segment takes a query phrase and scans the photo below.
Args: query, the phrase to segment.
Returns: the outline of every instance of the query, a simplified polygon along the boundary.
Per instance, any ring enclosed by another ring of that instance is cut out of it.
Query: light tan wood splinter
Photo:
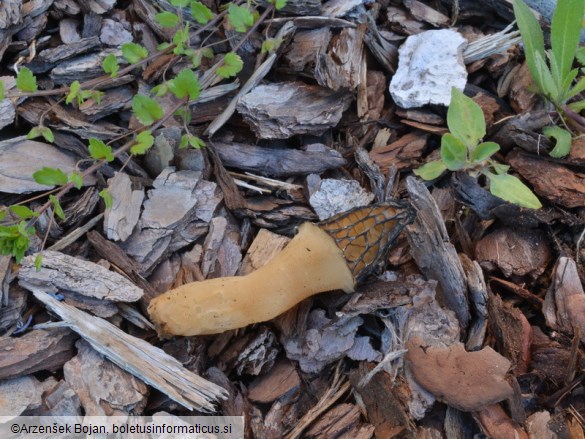
[[[386,254],[397,235],[414,217],[413,209],[405,203],[393,201],[356,209],[336,216],[319,224],[305,223],[300,226],[299,232],[279,254],[263,267],[245,276],[220,278],[190,283],[169,291],[151,301],[148,311],[158,330],[160,335],[180,335],[187,336],[217,333],[272,319],[308,297],[321,292],[339,290],[349,293],[354,291],[355,285],[369,274]]]

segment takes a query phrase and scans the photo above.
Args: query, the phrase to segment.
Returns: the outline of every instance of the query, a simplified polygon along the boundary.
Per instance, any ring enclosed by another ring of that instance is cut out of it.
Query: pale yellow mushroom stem
[[[169,291],[151,301],[148,310],[161,335],[180,335],[187,336],[217,333],[272,319],[308,297],[321,292],[339,290],[349,293],[354,291],[355,283],[373,270],[404,226],[413,220],[413,209],[403,203],[393,202],[357,209],[338,216],[318,225],[307,223],[301,225],[298,233],[281,252],[263,267],[245,276],[220,278],[190,283]]]

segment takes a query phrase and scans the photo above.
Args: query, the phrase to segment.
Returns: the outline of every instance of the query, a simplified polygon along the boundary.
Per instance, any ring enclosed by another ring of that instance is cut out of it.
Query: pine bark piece
[[[250,246],[242,262],[238,271],[238,275],[245,275],[254,271],[266,264],[268,262],[282,250],[290,240],[289,238],[276,234],[265,229],[261,229]]]
[[[304,437],[308,438],[325,439],[336,437],[359,425],[360,415],[360,409],[354,404],[343,403],[337,405],[333,408],[324,414],[316,421],[312,427],[305,432]]]
[[[293,363],[285,359],[281,359],[268,372],[255,379],[248,387],[248,398],[252,401],[264,404],[269,403],[278,399],[282,399],[300,392],[301,381],[299,376]]]
[[[113,200],[112,206],[105,209],[105,215],[103,224],[104,230],[108,239],[116,241],[125,241],[131,234],[139,219],[143,198],[144,200],[144,190],[133,190],[131,181],[128,175],[121,172],[117,172],[114,177],[108,180],[108,188]]]
[[[476,352],[466,352],[462,344],[457,344],[447,347],[438,347],[428,346],[420,337],[412,337],[407,344],[408,351],[405,356],[405,362],[417,382],[439,400],[462,411],[477,411],[497,402],[513,397],[513,390],[504,378],[510,367],[510,362],[492,349],[488,347]]]
[[[64,61],[94,50],[102,46],[98,37],[90,37],[68,44],[63,44],[55,48],[46,49],[40,52],[31,63],[25,65],[35,74],[45,73]]]
[[[23,259],[22,266],[18,274],[19,281],[29,290],[31,286],[49,291],[65,290],[74,292],[90,297],[112,301],[131,302],[139,300],[144,292],[124,277],[97,264],[69,256],[62,253],[47,250],[42,252],[42,267],[40,271],[36,270],[34,262],[35,255],[29,256]]]
[[[141,413],[146,404],[147,388],[145,384],[132,375],[109,361],[102,355],[97,352],[85,341],[81,340],[77,344],[77,355],[64,365],[63,371],[65,380],[78,395],[86,415],[93,416],[125,416],[132,412]]]
[[[428,135],[420,132],[413,132],[405,135],[393,142],[385,146],[376,147],[371,150],[370,156],[373,160],[381,169],[384,173],[388,173],[390,168],[393,166],[398,170],[410,167],[419,162],[421,156],[427,144]]]
[[[411,197],[412,203],[418,214],[414,223],[406,227],[408,240],[410,244],[412,254],[421,271],[429,277],[437,280],[441,286],[443,295],[442,299],[448,308],[455,312],[462,327],[467,327],[470,318],[467,294],[467,284],[462,266],[455,248],[451,243],[441,215],[435,202],[428,190],[424,185],[412,177],[407,177],[407,189]]]
[[[57,328],[50,330],[33,330],[18,338],[6,337],[0,338],[0,379],[9,379],[30,374],[42,370],[53,371],[59,368],[75,355],[74,344],[76,337],[74,333],[65,328]]]
[[[505,439],[513,437],[519,439],[529,439],[528,434],[515,422],[510,418],[499,404],[493,404],[475,413],[474,416],[483,431],[488,437],[496,439]]]
[[[259,138],[264,139],[286,139],[298,134],[321,135],[328,129],[337,125],[343,113],[349,106],[352,100],[351,95],[344,91],[332,91],[326,88],[314,85],[309,85],[298,82],[283,82],[258,86],[245,96],[238,102],[237,109]]]
[[[42,416],[71,416],[75,417],[81,415],[81,407],[79,398],[72,388],[63,380],[52,388],[46,391],[43,395],[43,406]]]
[[[14,326],[20,319],[27,306],[27,302],[28,292],[18,285],[14,285],[8,290],[8,294],[2,299],[6,302],[0,306],[0,330],[5,331]]]
[[[22,377],[0,381],[0,395],[3,395],[0,399],[0,416],[9,418],[4,418],[5,420],[14,418],[18,416],[28,409],[37,408],[41,405],[41,397],[43,390],[42,384],[35,378],[31,376]]]
[[[214,145],[217,153],[225,166],[262,174],[280,177],[285,177],[297,175],[320,174],[328,170],[340,168],[345,165],[346,161],[339,152],[325,146],[323,151],[268,148],[245,144],[216,142]]]

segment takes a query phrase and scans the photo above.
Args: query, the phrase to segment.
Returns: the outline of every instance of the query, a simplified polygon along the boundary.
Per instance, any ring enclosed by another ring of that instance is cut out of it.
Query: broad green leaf
[[[455,171],[461,169],[465,166],[467,159],[467,149],[464,143],[452,134],[450,133],[445,133],[441,139],[441,158],[448,170]]]
[[[33,178],[37,183],[48,186],[64,185],[68,182],[67,175],[60,169],[54,168],[45,167],[33,173]]]
[[[151,89],[151,94],[152,94],[158,97],[163,96],[169,91],[168,89],[168,85],[167,83],[163,83],[156,86]]]
[[[156,14],[155,17],[156,22],[161,26],[165,28],[172,28],[176,27],[179,23],[179,17],[175,14],[171,12],[165,11]]]
[[[54,140],[54,135],[52,131],[49,127],[42,127],[41,130],[41,134],[46,141],[50,143],[53,143],[55,139]]]
[[[119,65],[116,56],[113,54],[109,54],[109,55],[105,57],[102,63],[102,67],[105,73],[109,73],[112,78],[116,76],[116,75],[119,70]]]
[[[494,142],[483,142],[478,145],[473,151],[471,155],[471,161],[476,163],[477,162],[481,162],[490,158],[495,153],[500,150],[500,146]]]
[[[22,205],[13,205],[8,208],[13,212],[13,213],[21,219],[25,220],[34,217],[38,217],[39,213],[33,211],[27,207]]]
[[[107,190],[106,188],[99,192],[99,196],[103,199],[107,209],[108,208],[111,209],[113,204],[113,200],[111,194],[108,189]]]
[[[187,134],[182,136],[179,147],[181,149],[187,148],[185,147],[190,146],[195,149],[200,149],[206,146],[205,142],[198,137],[191,134]]]
[[[432,180],[439,177],[447,168],[443,162],[439,160],[431,161],[418,168],[413,171],[415,175],[420,177],[425,180]]]
[[[159,119],[163,116],[164,112],[158,102],[148,96],[142,95],[135,95],[132,100],[132,110],[137,119],[145,126],[151,125],[155,121]]]
[[[485,135],[486,131],[485,118],[480,106],[470,98],[464,95],[464,93],[453,87],[451,93],[451,101],[448,109],[447,118],[447,124],[451,133],[462,142],[470,149],[474,148]]]
[[[205,5],[199,1],[191,1],[191,15],[194,20],[198,23],[202,25],[207,24],[210,20],[214,18],[213,12]]]
[[[74,99],[76,99],[81,89],[81,85],[79,81],[75,80],[77,81],[72,82],[69,87],[69,92],[66,98],[66,104],[68,104],[72,103]]]
[[[490,165],[497,174],[502,175],[500,174],[505,174],[509,171],[510,167],[511,166],[491,161]]]
[[[35,269],[38,273],[41,269],[42,267],[42,257],[41,253],[38,253],[35,258],[34,264],[35,268]]]
[[[536,86],[543,92],[545,91],[541,78],[537,69],[535,58],[538,53],[543,60],[545,59],[544,44],[544,39],[542,31],[538,22],[529,7],[521,0],[514,0],[513,5],[514,13],[524,46],[524,50],[528,67]]]
[[[70,182],[72,182],[77,189],[80,189],[83,185],[83,178],[80,173],[76,171],[72,171],[68,178]]]
[[[180,8],[184,8],[188,6],[190,2],[190,0],[171,0],[170,3],[175,7]]]
[[[145,153],[154,143],[154,139],[152,135],[149,131],[143,131],[137,135],[135,140],[136,142],[131,148],[131,153],[135,155],[140,155]]]
[[[26,67],[21,67],[18,72],[16,79],[16,85],[19,90],[25,92],[35,92],[37,89],[37,83],[36,78],[33,74],[31,70]]]
[[[233,52],[228,52],[224,57],[222,66],[218,67],[216,72],[218,76],[225,79],[236,75],[242,70],[243,66],[243,62],[239,55]]]
[[[5,97],[5,87],[4,82],[0,80],[0,101],[2,101]]]
[[[285,7],[287,3],[287,0],[271,0],[271,3],[274,4],[276,10],[279,10]]]
[[[37,127],[33,127],[29,132],[26,137],[30,140],[38,137],[41,136],[41,130],[39,126],[35,126]]]
[[[251,11],[245,6],[238,6],[233,3],[230,3],[228,9],[228,21],[230,24],[236,31],[241,33],[246,32],[246,30],[254,24],[254,17]]]
[[[585,0],[557,0],[551,24],[551,49],[561,74],[561,78],[565,77],[571,69],[579,42],[581,34],[581,22],[585,13]]]
[[[53,195],[49,195],[49,198],[53,205],[55,214],[58,217],[63,220],[65,219],[65,215],[61,206],[58,199]]]
[[[552,151],[551,149],[550,155],[551,157],[558,158],[564,157],[569,154],[572,142],[572,137],[571,133],[564,129],[557,126],[550,126],[543,129],[543,134],[547,137],[556,139],[556,144]]]
[[[91,157],[96,160],[105,159],[108,163],[114,160],[113,152],[111,146],[107,145],[99,139],[95,138],[90,138],[89,141],[89,147],[88,147]]]
[[[542,206],[540,202],[533,192],[517,178],[511,175],[505,174],[499,175],[488,173],[487,175],[490,182],[490,192],[494,195],[507,201],[518,205],[524,207],[535,209],[541,208]]]
[[[126,60],[131,64],[134,64],[148,57],[148,53],[147,49],[140,45],[135,43],[126,43],[121,46],[123,55]]]
[[[187,96],[189,96],[190,101],[198,98],[200,93],[200,85],[196,74],[190,69],[182,69],[174,79],[168,82],[168,88],[177,98],[181,99]]]
[[[559,91],[559,93],[562,89],[563,78],[560,64],[557,60],[554,52],[550,51],[548,55],[549,55],[549,62],[550,70],[554,83]],[[559,100],[560,102],[560,97]]]

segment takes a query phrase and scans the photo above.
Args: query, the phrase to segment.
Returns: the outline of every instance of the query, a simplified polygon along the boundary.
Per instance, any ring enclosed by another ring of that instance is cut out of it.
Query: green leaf
[[[279,10],[285,7],[287,3],[287,0],[270,0],[270,2],[274,5],[276,10]]]
[[[178,55],[182,54],[185,46],[189,46],[189,27],[187,23],[183,28],[176,31],[173,37],[172,42],[177,46],[173,52]]]
[[[585,76],[582,76],[577,82],[566,94],[565,99],[567,100],[572,98],[585,90]]]
[[[91,157],[96,160],[104,159],[108,162],[112,162],[114,159],[113,152],[111,146],[107,145],[99,139],[95,138],[90,138],[89,141],[89,147],[88,147]]]
[[[551,24],[551,49],[561,74],[561,79],[567,76],[572,66],[581,35],[581,22],[585,13],[585,0],[557,0]]]
[[[533,192],[516,177],[506,174],[499,175],[488,173],[487,176],[490,182],[490,192],[494,195],[507,201],[518,205],[524,207],[535,209],[541,208],[542,206],[540,202]]]
[[[99,192],[99,196],[103,199],[107,209],[108,208],[111,209],[113,204],[113,200],[111,195],[108,189],[107,190],[106,188]]]
[[[207,24],[210,20],[214,18],[214,14],[207,6],[202,3],[198,1],[191,1],[191,15],[194,20],[198,23],[202,25]]]
[[[236,31],[241,33],[246,32],[248,28],[254,24],[254,17],[251,11],[245,6],[238,6],[230,2],[228,9],[228,22]]]
[[[415,175],[420,177],[425,180],[432,180],[439,177],[447,168],[443,162],[439,160],[431,161],[418,168],[413,171]]]
[[[538,53],[534,55],[536,67],[538,74],[538,80],[542,85],[542,94],[550,100],[554,102],[558,102],[559,93],[559,89],[553,77],[551,72],[547,66],[544,58]]]
[[[169,90],[168,89],[168,85],[167,83],[163,83],[156,86],[151,89],[151,94],[152,94],[158,97],[164,96]]]
[[[188,6],[190,1],[191,0],[171,0],[170,2],[174,7],[179,8],[184,8]]]
[[[35,92],[37,89],[37,81],[31,70],[26,67],[21,67],[18,72],[16,80],[16,85],[19,90],[25,92]]]
[[[535,58],[538,53],[543,60],[545,59],[544,44],[544,39],[542,31],[538,22],[529,7],[521,0],[514,0],[513,6],[515,18],[522,37],[526,59],[529,70],[536,85],[542,93],[545,91],[541,78],[537,69]]]
[[[55,214],[58,217],[63,220],[65,219],[65,215],[61,206],[58,199],[53,195],[49,195],[49,198],[53,205]]]
[[[17,216],[21,219],[25,220],[34,217],[38,217],[39,213],[33,211],[27,207],[22,205],[14,205],[9,207],[10,211],[11,211]]]
[[[581,65],[585,65],[585,46],[578,48],[575,53],[575,57]]]
[[[102,67],[105,73],[109,73],[112,78],[114,78],[119,70],[119,65],[116,56],[113,54],[109,54],[109,55],[105,57],[102,63]]]
[[[475,163],[484,161],[491,157],[495,153],[500,150],[500,146],[494,142],[483,142],[478,145],[473,151],[471,155],[471,161]]]
[[[0,101],[4,100],[5,96],[5,86],[3,81],[0,81]]]
[[[179,147],[181,149],[187,148],[185,147],[190,146],[195,149],[200,149],[206,146],[205,142],[198,137],[191,134],[187,134],[182,136]]]
[[[40,136],[41,136],[41,130],[39,126],[36,126],[31,129],[27,135],[26,138],[30,140],[30,139],[34,139]]]
[[[47,127],[42,127],[41,130],[41,134],[46,141],[50,143],[53,143],[55,139],[54,140],[54,135],[51,129]]]
[[[66,98],[66,104],[68,104],[72,103],[74,99],[76,99],[81,89],[81,85],[79,81],[75,80],[77,81],[72,82],[69,87],[69,92]]]
[[[495,162],[492,161],[490,164],[493,169],[497,174],[502,175],[500,174],[505,174],[509,171],[510,167],[509,165],[502,164]]]
[[[155,21],[161,26],[167,28],[175,28],[179,23],[179,17],[175,14],[171,12],[166,11],[155,14]]]
[[[190,100],[198,99],[200,92],[200,85],[196,74],[190,69],[187,68],[180,71],[178,75],[172,80],[168,82],[168,88],[177,98],[182,99],[188,95]]]
[[[33,178],[37,183],[48,186],[64,185],[68,182],[67,175],[60,169],[54,168],[45,167],[33,173]]]
[[[452,134],[450,133],[445,133],[441,139],[441,158],[447,169],[454,171],[464,168],[467,160],[467,149],[464,143]]]
[[[273,52],[278,49],[281,44],[283,40],[282,38],[267,38],[262,44],[261,53]]]
[[[135,43],[126,43],[121,46],[123,55],[126,60],[131,64],[134,64],[148,57],[148,53],[147,49],[140,45]]]
[[[578,113],[585,109],[585,100],[579,100],[581,101],[577,101],[567,105],[573,111],[577,113]]]
[[[140,155],[145,153],[154,143],[154,139],[152,135],[149,131],[144,131],[137,135],[135,140],[136,142],[131,148],[131,153],[135,155]]]
[[[224,57],[222,66],[218,67],[216,72],[218,76],[225,79],[236,75],[242,70],[243,66],[243,62],[239,55],[233,52],[228,52]]]
[[[68,178],[70,182],[72,182],[77,189],[80,189],[83,185],[83,178],[80,173],[76,171],[72,171]]]
[[[553,138],[556,140],[556,144],[554,148],[550,152],[550,156],[556,158],[560,158],[564,157],[569,154],[572,142],[572,137],[571,133],[564,129],[557,126],[551,126],[543,128],[543,134],[548,138]]]
[[[35,258],[34,264],[35,268],[35,269],[38,273],[41,269],[42,267],[42,257],[41,253],[38,253]]]
[[[466,145],[469,149],[473,149],[485,135],[486,131],[485,119],[481,107],[470,98],[466,96],[453,86],[451,94],[451,100],[447,115],[447,124],[451,133]]]
[[[132,100],[132,109],[133,113],[142,124],[146,126],[151,125],[155,121],[159,119],[163,116],[164,112],[163,110],[156,100],[144,95],[135,95]]]

